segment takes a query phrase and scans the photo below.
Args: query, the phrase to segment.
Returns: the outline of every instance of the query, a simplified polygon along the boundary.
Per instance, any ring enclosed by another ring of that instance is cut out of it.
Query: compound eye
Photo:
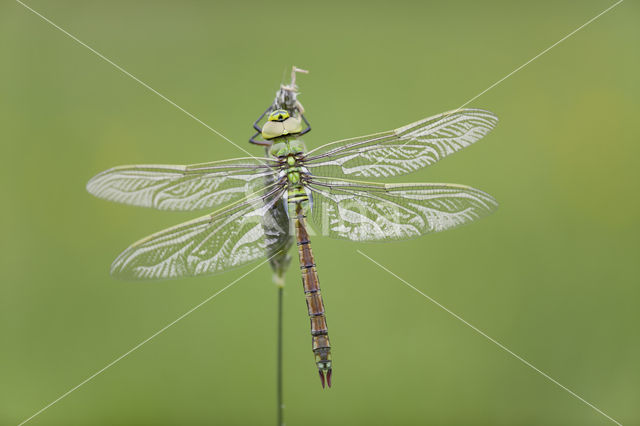
[[[290,117],[289,113],[285,110],[274,110],[269,116],[268,120],[271,121],[276,121],[281,122],[285,120]]]

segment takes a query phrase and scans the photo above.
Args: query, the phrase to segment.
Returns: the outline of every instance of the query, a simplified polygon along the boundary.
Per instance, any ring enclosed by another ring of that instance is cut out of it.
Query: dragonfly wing
[[[497,124],[498,118],[492,112],[476,109],[462,109],[445,113],[418,121],[391,131],[361,137],[327,144],[310,152],[305,159],[305,164],[313,175],[338,177],[343,176],[381,178],[406,174],[430,165],[449,155],[470,145],[483,137]]]
[[[107,170],[97,175],[88,182],[87,191],[100,198],[122,203],[165,210],[187,211],[215,207],[237,201],[265,186],[265,177],[273,175],[277,163],[271,160],[261,160],[250,158],[239,159],[192,165],[143,165],[121,166]]]
[[[264,228],[265,233],[271,237],[267,246],[267,257],[269,257],[272,268],[274,272],[277,276],[282,276],[287,270],[291,257],[287,254],[294,241],[292,229],[290,229],[291,223],[288,213],[287,203],[284,197],[282,197],[275,202],[269,210],[265,213]]]
[[[497,203],[493,197],[479,190],[464,185],[427,183],[421,184],[386,184],[364,183],[335,179],[314,179],[307,184],[313,195],[312,217],[316,225],[315,231],[327,236],[358,241],[371,241],[405,239],[453,228],[472,221],[490,213],[497,208]]]
[[[167,229],[151,235],[133,244],[117,257],[111,268],[112,275],[127,279],[162,279],[211,274],[234,268],[266,256],[267,250],[274,250],[274,246],[281,243],[275,227],[270,223],[264,223],[272,217],[264,214],[282,197],[285,190],[282,185],[276,185],[264,196],[247,199],[208,215]],[[272,230],[265,234],[265,229]]]

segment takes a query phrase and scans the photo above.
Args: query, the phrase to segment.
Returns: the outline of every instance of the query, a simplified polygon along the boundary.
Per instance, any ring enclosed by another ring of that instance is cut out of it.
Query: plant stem
[[[277,330],[277,407],[277,426],[284,426],[284,412],[283,389],[283,306],[284,284],[283,282],[282,285],[277,286],[278,297]]]

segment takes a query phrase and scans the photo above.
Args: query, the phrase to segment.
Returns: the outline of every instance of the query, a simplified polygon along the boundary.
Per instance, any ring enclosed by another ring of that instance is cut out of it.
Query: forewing
[[[463,109],[445,113],[418,121],[394,130],[328,144],[311,151],[305,159],[305,164],[313,175],[337,177],[345,176],[375,178],[381,178],[406,174],[428,166],[453,153],[465,148],[483,137],[497,124],[498,118],[492,112],[476,109]]]
[[[421,184],[386,184],[362,183],[337,179],[314,179],[307,184],[313,195],[312,217],[315,223],[315,231],[334,238],[341,238],[356,241],[371,241],[405,239],[453,228],[487,215],[497,208],[497,203],[493,197],[479,190],[464,185],[427,183]]]
[[[118,256],[111,268],[112,275],[127,279],[162,279],[211,274],[234,268],[266,256],[268,246],[271,251],[279,242],[279,237],[273,224],[263,222],[270,220],[271,216],[264,213],[283,196],[285,188],[281,185],[276,185],[265,195],[251,198],[197,219],[172,227],[149,236],[135,243]],[[265,229],[273,231],[265,233]]]
[[[265,185],[265,177],[273,175],[277,163],[271,160],[243,158],[239,159],[192,165],[143,165],[121,166],[107,170],[93,177],[87,184],[87,191],[100,198],[122,203],[165,210],[187,211],[221,206],[241,199],[247,195],[255,192]]]

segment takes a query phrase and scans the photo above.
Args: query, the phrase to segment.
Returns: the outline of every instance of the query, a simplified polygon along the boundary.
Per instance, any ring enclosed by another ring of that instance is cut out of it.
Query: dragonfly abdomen
[[[295,203],[295,210],[296,214],[294,218],[302,279],[308,310],[308,314],[310,318],[313,351],[323,387],[325,386],[325,373],[326,375],[326,383],[330,388],[332,372],[331,350],[325,313],[315,262],[306,226],[306,216],[301,202],[295,202],[289,199],[290,206]]]

